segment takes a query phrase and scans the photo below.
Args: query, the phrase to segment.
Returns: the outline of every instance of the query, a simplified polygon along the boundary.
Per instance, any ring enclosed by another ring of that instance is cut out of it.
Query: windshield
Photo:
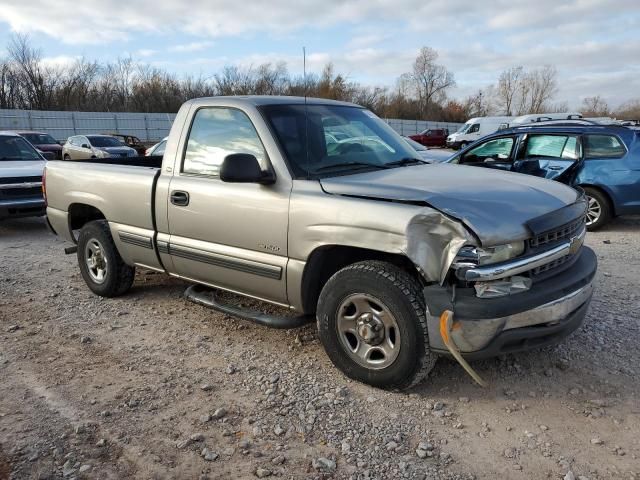
[[[93,147],[122,147],[123,143],[117,139],[113,137],[107,136],[89,136],[87,137]]]
[[[30,143],[27,142],[24,138],[17,136],[0,136],[0,161],[42,160],[42,158]]]
[[[429,149],[428,148],[412,139],[407,137],[403,137],[403,138],[411,147],[417,151],[426,151]]]
[[[307,178],[321,175],[344,174],[405,165],[403,160],[419,158],[414,150],[410,147],[385,123],[369,111],[358,107],[323,105],[269,105],[260,108],[273,129],[286,155],[295,178]]]
[[[49,134],[30,133],[21,134],[22,137],[28,140],[31,144],[36,145],[57,144],[56,140]]]
[[[458,133],[463,134],[467,132],[471,126],[473,124],[469,123],[465,123],[457,132]]]

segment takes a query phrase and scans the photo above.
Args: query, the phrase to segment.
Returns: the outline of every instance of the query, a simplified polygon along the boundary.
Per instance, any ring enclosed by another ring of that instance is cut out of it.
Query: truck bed
[[[67,213],[78,205],[89,205],[96,209],[112,223],[154,231],[153,196],[156,178],[160,171],[162,157],[128,157],[124,158],[93,159],[85,161],[48,161],[46,168],[46,188],[49,220],[60,235],[69,237],[68,231],[73,228],[66,225]]]

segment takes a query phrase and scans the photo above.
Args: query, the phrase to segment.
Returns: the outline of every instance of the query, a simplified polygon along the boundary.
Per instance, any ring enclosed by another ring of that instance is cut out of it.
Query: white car
[[[168,137],[164,137],[161,141],[150,147],[145,151],[145,156],[161,156],[163,155],[165,150]]]

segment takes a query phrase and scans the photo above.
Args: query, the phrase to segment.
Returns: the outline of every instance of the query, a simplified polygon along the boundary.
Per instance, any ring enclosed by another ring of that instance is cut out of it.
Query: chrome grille
[[[549,263],[536,268],[530,272],[535,276],[547,272],[556,268],[564,264],[570,260],[574,255],[567,255],[567,256],[560,258]]]
[[[556,243],[561,241],[570,239],[578,234],[584,227],[586,221],[584,216],[579,219],[564,225],[557,229],[543,233],[529,240],[529,244],[530,248],[538,248]]]

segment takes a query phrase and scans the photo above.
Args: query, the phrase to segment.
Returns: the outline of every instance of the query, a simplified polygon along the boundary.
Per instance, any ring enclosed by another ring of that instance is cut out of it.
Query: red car
[[[61,159],[62,146],[50,135],[44,132],[30,131],[19,131],[18,134],[24,138],[40,151],[46,153],[45,158],[50,159]]]
[[[428,129],[416,135],[412,135],[408,137],[413,140],[425,146],[432,147],[446,147],[446,140],[449,133],[447,129]]]

